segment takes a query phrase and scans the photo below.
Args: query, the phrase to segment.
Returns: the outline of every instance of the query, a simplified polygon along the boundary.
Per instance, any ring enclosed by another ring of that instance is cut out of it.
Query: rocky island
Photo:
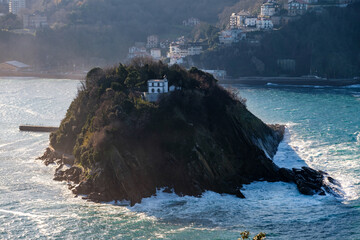
[[[94,68],[87,74],[86,79],[69,109],[58,130],[50,135],[50,145],[42,158],[46,164],[54,163],[58,164],[55,174],[55,180],[69,182],[69,187],[75,195],[85,195],[87,199],[98,202],[118,201],[127,200],[132,205],[141,201],[141,199],[156,194],[157,189],[162,188],[180,195],[200,196],[206,190],[235,195],[244,198],[240,190],[243,184],[247,184],[253,181],[282,181],[295,183],[301,193],[310,195],[315,194],[323,195],[336,189],[337,182],[325,173],[305,167],[301,169],[291,169],[280,168],[273,163],[272,159],[284,134],[284,126],[276,125],[267,125],[246,109],[246,101],[236,94],[218,85],[214,77],[195,68],[188,71],[176,65],[170,67],[160,62],[153,62],[142,59],[126,65],[106,69]],[[173,86],[174,91],[162,94],[153,102],[147,101],[143,93],[148,91],[148,79],[162,79],[166,74],[169,86]]]

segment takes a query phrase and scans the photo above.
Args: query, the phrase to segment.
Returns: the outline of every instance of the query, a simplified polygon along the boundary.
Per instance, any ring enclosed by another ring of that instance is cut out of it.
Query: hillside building
[[[291,16],[303,15],[308,9],[308,5],[309,3],[304,0],[289,0],[288,5],[288,15]]]
[[[238,15],[236,13],[232,13],[232,15],[230,17],[230,27],[231,29],[238,28],[240,25],[240,23]]]
[[[244,32],[240,29],[231,29],[229,30],[224,30],[220,32],[219,39],[220,44],[230,44],[239,42],[240,40],[244,40],[246,37],[246,33]]]
[[[169,92],[168,82],[167,78],[163,78],[165,79],[154,79],[148,80],[148,93],[165,93]]]
[[[186,26],[195,26],[200,24],[200,20],[197,18],[192,17],[188,19],[183,21],[183,25]]]
[[[145,47],[145,43],[140,42],[136,42],[135,45],[129,48],[128,58],[131,59],[138,57],[145,57],[149,56],[149,54],[146,49]]]
[[[262,30],[269,30],[273,29],[273,25],[274,27],[272,20],[268,18],[258,18],[256,24],[256,28]]]
[[[279,11],[279,4],[276,2],[272,0],[269,0],[269,1],[261,5],[261,10],[260,17],[270,17],[278,13]]]
[[[147,42],[146,46],[148,49],[153,48],[157,48],[159,44],[159,37],[156,35],[151,35],[147,37]]]
[[[241,11],[238,13],[232,13],[232,15],[230,17],[230,28],[233,29],[240,28],[245,26],[245,21],[249,16],[250,18],[250,14],[249,12]]]
[[[151,57],[155,59],[156,60],[160,60],[162,56],[161,55],[161,49],[155,48],[153,49],[151,49],[150,52]]]
[[[198,46],[192,45],[190,46],[189,46],[187,50],[188,50],[188,55],[190,56],[199,55],[203,52],[203,48],[202,46]]]
[[[14,14],[16,15],[20,14],[21,11],[26,8],[26,1],[24,0],[10,0],[9,3],[9,12]]]
[[[170,44],[169,51],[167,55],[167,56],[170,60],[170,65],[177,64],[181,64],[184,62],[183,59],[188,56],[192,56],[201,54],[203,51],[203,47],[199,45],[194,44],[190,44],[182,45],[174,42]]]
[[[161,94],[165,94],[173,91],[181,89],[181,88],[173,86],[171,86],[169,87],[167,79],[165,75],[164,79],[152,79],[148,80],[148,92],[145,92],[144,91],[143,96],[146,100],[150,102],[154,102],[158,101],[158,100],[161,95]]]
[[[257,17],[249,17],[245,19],[245,26],[248,27],[256,27],[257,19]]]
[[[47,18],[48,17],[44,16],[34,14],[32,15],[24,15],[23,18],[23,24],[24,28],[35,29],[41,28],[48,27],[48,23]]]

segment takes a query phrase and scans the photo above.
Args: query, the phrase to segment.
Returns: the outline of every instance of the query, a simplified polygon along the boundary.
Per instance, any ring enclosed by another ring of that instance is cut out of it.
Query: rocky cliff
[[[239,197],[244,197],[240,191],[241,185],[256,181],[283,181],[296,183],[303,194],[325,194],[324,190],[331,190],[325,183],[328,179],[326,174],[309,168],[288,170],[278,167],[271,161],[284,134],[284,127],[278,125],[268,126],[246,109],[245,100],[219,86],[212,76],[194,68],[187,71],[176,66],[170,67],[161,63],[140,61],[131,65],[103,70],[98,68],[89,72],[85,83],[70,107],[58,131],[50,136],[51,145],[42,158],[46,164],[55,162],[59,165],[55,174],[55,180],[71,182],[70,189],[76,194],[87,195],[88,199],[95,201],[127,200],[134,204],[156,193],[156,189],[163,188],[181,195],[199,196],[206,190],[237,195]],[[177,91],[162,95],[157,103],[150,103],[144,100],[140,92],[146,90],[146,79],[162,77],[165,73],[168,77],[170,84],[179,87]]]

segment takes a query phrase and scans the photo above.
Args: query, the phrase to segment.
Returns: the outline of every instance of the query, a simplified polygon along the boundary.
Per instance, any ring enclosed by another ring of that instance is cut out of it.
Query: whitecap
[[[265,85],[269,86],[279,86],[279,84],[271,83],[270,82]]]
[[[356,142],[359,146],[360,144],[360,132],[358,132],[354,133],[354,134],[356,138]]]

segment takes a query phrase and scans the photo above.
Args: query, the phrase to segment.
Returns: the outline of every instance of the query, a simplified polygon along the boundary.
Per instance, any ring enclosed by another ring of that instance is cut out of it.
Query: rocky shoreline
[[[51,164],[56,164],[56,168],[53,181],[63,181],[67,182],[69,190],[71,190],[75,196],[81,195],[83,199],[99,203],[104,202],[129,200],[132,205],[141,201],[142,198],[156,194],[156,188],[150,195],[146,193],[141,198],[136,200],[132,199],[121,199],[121,194],[118,193],[117,184],[103,185],[93,182],[86,178],[85,170],[80,166],[75,164],[75,157],[71,155],[55,150],[53,147],[49,146],[43,156],[38,158],[47,166]],[[325,195],[328,193],[340,197],[342,196],[341,186],[339,182],[328,175],[326,172],[318,171],[308,167],[296,168],[289,169],[285,168],[278,168],[275,164],[271,164],[274,169],[270,170],[275,171],[275,175],[263,180],[274,182],[281,181],[295,184],[301,194],[308,195]],[[241,191],[242,184],[250,184],[251,180],[246,178],[241,185],[237,185],[229,187],[229,184],[216,192],[220,193],[224,193],[236,196],[240,198],[245,198]],[[279,134],[273,155],[275,154],[278,144],[282,141],[284,133],[284,126],[277,125],[270,126]],[[164,188],[166,193],[175,191],[169,186],[158,186]],[[187,194],[185,195],[201,196],[201,193],[198,192],[194,194]]]

